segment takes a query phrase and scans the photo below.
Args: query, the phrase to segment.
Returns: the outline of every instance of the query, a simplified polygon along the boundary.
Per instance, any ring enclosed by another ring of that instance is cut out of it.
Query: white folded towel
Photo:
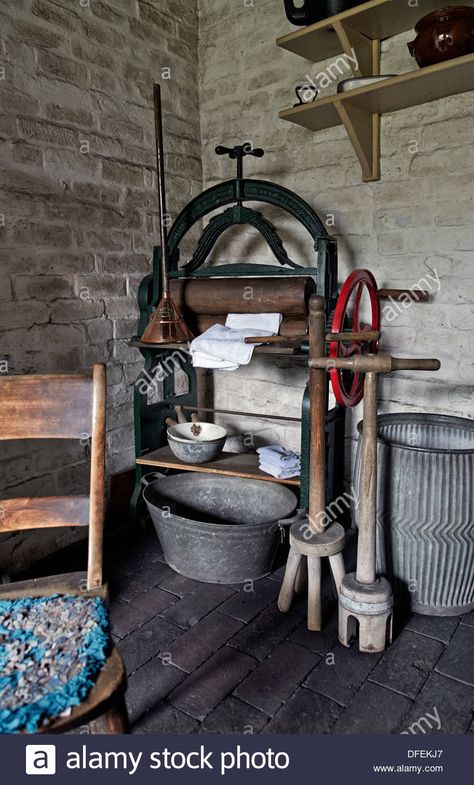
[[[276,313],[245,314],[239,313],[235,314],[229,313],[224,326],[234,329],[242,329],[253,328],[251,329],[270,331],[265,334],[278,334],[282,320],[282,314]],[[256,334],[261,335],[258,331]]]
[[[254,336],[260,336],[264,337],[278,333],[280,323],[282,318],[282,314],[228,314],[225,327],[219,324],[214,325],[192,341],[190,345],[190,350],[193,366],[198,367],[211,368],[225,370],[235,370],[241,365],[247,365],[250,361],[256,344],[246,344],[244,338]]]

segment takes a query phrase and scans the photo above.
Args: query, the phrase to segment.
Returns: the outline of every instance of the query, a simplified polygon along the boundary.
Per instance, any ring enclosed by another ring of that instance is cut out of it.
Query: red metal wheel
[[[377,285],[374,276],[367,270],[361,269],[354,271],[349,275],[341,289],[336,305],[332,322],[331,330],[335,333],[343,332],[346,327],[356,332],[363,332],[367,330],[380,330],[380,308]],[[348,407],[354,407],[360,402],[363,396],[364,382],[364,374],[356,374],[331,368],[330,375],[333,391],[338,404]],[[329,357],[334,358],[365,353],[376,353],[378,349],[378,342],[356,342],[346,343],[333,341],[329,345]],[[371,323],[362,322],[360,316],[361,299],[365,289],[369,294],[371,309]],[[353,297],[354,303],[352,318],[349,318],[348,309]]]

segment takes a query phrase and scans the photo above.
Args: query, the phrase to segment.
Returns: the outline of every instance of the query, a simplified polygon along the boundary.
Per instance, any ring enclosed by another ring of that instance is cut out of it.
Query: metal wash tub
[[[143,478],[145,486],[143,495],[162,546],[167,563],[180,574],[204,582],[227,584],[255,580],[271,572],[273,562],[279,543],[279,520],[289,517],[296,509],[298,499],[289,488],[277,483],[204,473],[188,472],[170,476],[151,474]]]
[[[410,605],[415,612],[431,615],[459,615],[474,608],[474,421],[455,417],[430,414],[394,414],[379,416],[378,421],[378,502],[377,538],[377,571],[390,579],[397,601]],[[356,461],[355,482],[357,492],[360,472],[360,443]]]

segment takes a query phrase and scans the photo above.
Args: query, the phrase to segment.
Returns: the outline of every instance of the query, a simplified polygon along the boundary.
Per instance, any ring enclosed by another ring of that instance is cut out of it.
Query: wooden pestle
[[[325,442],[326,384],[325,370],[310,366],[310,473],[311,479],[309,491],[309,513],[308,520],[311,530],[318,534],[324,532],[323,520],[326,504],[326,496],[325,492],[326,480]],[[312,295],[309,306],[309,358],[315,361],[324,356],[326,324],[324,297]]]
[[[359,500],[360,510],[356,578],[359,583],[368,584],[374,584],[376,577],[376,529],[377,475],[377,414],[378,392],[378,378],[376,373],[367,373],[365,377],[363,404],[363,424],[361,456],[360,496]]]

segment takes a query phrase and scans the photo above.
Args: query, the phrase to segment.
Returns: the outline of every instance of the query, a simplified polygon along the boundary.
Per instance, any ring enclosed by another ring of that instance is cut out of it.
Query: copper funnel
[[[163,133],[161,98],[161,90],[160,85],[154,84],[154,106],[158,190],[160,214],[161,264],[162,292],[162,298],[153,314],[140,342],[145,344],[161,344],[186,342],[193,339],[193,335],[170,296],[169,281],[169,253],[166,223],[166,197],[164,171]]]
[[[168,293],[163,296],[157,308],[153,314],[140,342],[153,344],[176,343],[187,342],[193,339],[193,334],[182,317],[179,313],[173,301]]]

